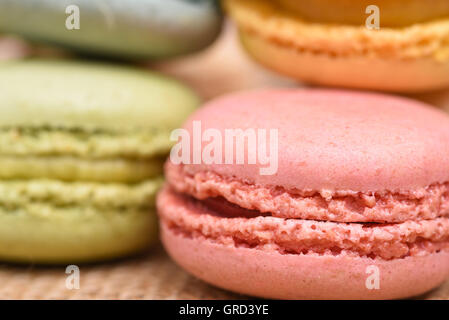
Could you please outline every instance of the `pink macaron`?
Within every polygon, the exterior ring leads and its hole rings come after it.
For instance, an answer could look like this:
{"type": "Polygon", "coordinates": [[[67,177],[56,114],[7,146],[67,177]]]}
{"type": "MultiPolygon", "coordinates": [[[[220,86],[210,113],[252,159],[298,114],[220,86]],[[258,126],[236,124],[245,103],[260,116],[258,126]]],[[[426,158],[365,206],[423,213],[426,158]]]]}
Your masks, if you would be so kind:
{"type": "Polygon", "coordinates": [[[306,299],[381,299],[410,297],[421,294],[441,284],[449,275],[449,116],[427,105],[407,99],[380,94],[333,90],[294,89],[257,91],[226,96],[209,103],[191,116],[183,128],[190,144],[178,144],[165,168],[167,182],[157,201],[164,246],[175,261],[195,276],[219,287],[240,293],[267,298],[306,299]],[[242,134],[231,139],[229,132],[242,134]]]}

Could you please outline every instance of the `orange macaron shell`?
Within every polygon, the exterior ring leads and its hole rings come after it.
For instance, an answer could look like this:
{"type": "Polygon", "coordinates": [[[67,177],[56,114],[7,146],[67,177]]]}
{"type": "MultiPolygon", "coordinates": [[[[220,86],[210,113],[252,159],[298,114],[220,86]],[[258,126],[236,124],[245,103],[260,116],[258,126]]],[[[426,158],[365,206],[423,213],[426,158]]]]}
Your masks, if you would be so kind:
{"type": "MultiPolygon", "coordinates": [[[[237,24],[242,43],[248,54],[263,66],[302,82],[322,85],[398,92],[417,92],[441,89],[449,86],[449,20],[443,12],[443,17],[409,24],[399,27],[390,27],[382,24],[384,11],[380,12],[380,30],[369,28],[364,24],[352,24],[310,21],[294,11],[286,9],[276,2],[267,0],[225,0],[224,4],[230,15],[237,24]]],[[[308,1],[305,7],[314,9],[319,3],[308,1]]],[[[339,16],[329,9],[329,16],[339,16]]],[[[361,15],[365,20],[369,16],[362,11],[361,15]]]]}

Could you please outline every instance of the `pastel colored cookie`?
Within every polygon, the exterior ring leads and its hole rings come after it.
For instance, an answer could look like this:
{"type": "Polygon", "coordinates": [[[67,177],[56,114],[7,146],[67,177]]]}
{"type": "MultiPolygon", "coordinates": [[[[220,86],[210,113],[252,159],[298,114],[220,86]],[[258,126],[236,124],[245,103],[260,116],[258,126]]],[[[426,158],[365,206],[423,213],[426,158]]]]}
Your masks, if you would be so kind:
{"type": "Polygon", "coordinates": [[[445,0],[433,0],[431,4],[425,1],[419,0],[378,0],[374,2],[369,0],[316,0],[312,2],[305,0],[277,0],[285,8],[309,21],[344,24],[364,25],[367,17],[366,8],[372,5],[376,5],[379,9],[381,26],[386,27],[402,27],[418,23],[431,21],[449,16],[449,2],[445,0]]]}
{"type": "Polygon", "coordinates": [[[60,45],[85,53],[123,58],[162,58],[189,53],[202,49],[212,43],[220,32],[222,19],[216,0],[201,0],[197,1],[179,0],[105,0],[101,1],[79,0],[47,0],[37,2],[33,0],[16,1],[12,0],[0,0],[0,31],[20,35],[34,41],[60,45]],[[79,14],[79,28],[71,29],[74,25],[73,14],[79,14]]]}
{"type": "Polygon", "coordinates": [[[260,0],[224,0],[225,6],[238,25],[243,45],[252,57],[262,64],[276,71],[305,82],[326,85],[403,92],[424,91],[449,87],[449,49],[448,45],[449,31],[449,5],[447,1],[440,0],[429,3],[417,0],[376,1],[380,11],[380,30],[366,28],[365,22],[370,15],[365,13],[369,1],[333,0],[305,1],[281,0],[276,1],[260,0]]]}
{"type": "Polygon", "coordinates": [[[0,259],[17,262],[58,263],[93,261],[118,257],[144,249],[157,239],[157,229],[154,198],[162,182],[162,163],[172,144],[169,139],[171,130],[179,126],[198,103],[198,99],[191,91],[175,81],[158,74],[130,68],[102,64],[49,60],[25,60],[0,64],[0,215],[0,259]]]}
{"type": "MultiPolygon", "coordinates": [[[[233,161],[194,162],[186,161],[179,164],[169,159],[165,167],[167,184],[157,197],[163,243],[174,260],[194,275],[214,285],[240,293],[269,298],[310,299],[379,299],[411,297],[435,288],[449,276],[449,116],[425,104],[408,99],[379,94],[332,90],[288,90],[268,90],[230,95],[211,102],[193,114],[183,127],[193,138],[195,125],[201,123],[202,133],[215,130],[214,136],[226,136],[226,131],[239,129],[249,137],[248,130],[277,130],[277,140],[247,138],[245,148],[238,149],[235,139],[232,145],[234,150],[243,150],[243,159],[249,159],[251,150],[272,149],[263,142],[277,143],[276,169],[272,174],[261,174],[260,170],[270,165],[263,161],[238,163],[241,154],[233,153],[233,161]]],[[[206,141],[196,150],[203,155],[211,150],[206,141]]],[[[220,146],[224,158],[230,143],[223,139],[220,146]]]]}

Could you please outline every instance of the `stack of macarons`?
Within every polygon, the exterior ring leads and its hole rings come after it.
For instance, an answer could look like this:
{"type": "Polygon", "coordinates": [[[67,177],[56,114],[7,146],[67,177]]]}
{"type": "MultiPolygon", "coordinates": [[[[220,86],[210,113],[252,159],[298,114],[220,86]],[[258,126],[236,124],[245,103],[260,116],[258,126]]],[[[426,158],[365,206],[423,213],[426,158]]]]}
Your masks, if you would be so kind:
{"type": "Polygon", "coordinates": [[[168,160],[165,169],[167,184],[158,196],[157,203],[164,245],[173,259],[194,275],[214,285],[240,293],[269,298],[343,299],[398,298],[421,294],[442,283],[449,275],[449,116],[429,106],[407,99],[378,94],[335,90],[292,89],[288,90],[267,90],[236,94],[214,100],[194,113],[183,126],[194,137],[197,123],[201,123],[202,134],[211,137],[226,137],[226,130],[241,130],[246,146],[241,155],[231,151],[231,161],[227,160],[229,146],[238,151],[237,140],[214,139],[214,161],[193,162],[195,155],[211,154],[212,139],[196,147],[183,162],[168,160]],[[270,162],[258,158],[256,162],[238,164],[238,157],[250,158],[251,154],[265,154],[268,149],[270,162]],[[276,139],[260,136],[250,140],[251,132],[265,132],[277,129],[276,139]],[[275,168],[269,175],[260,170],[268,167],[275,168]]]}
{"type": "Polygon", "coordinates": [[[426,1],[416,0],[381,0],[373,2],[366,0],[320,0],[316,1],[296,0],[224,0],[225,7],[237,23],[243,43],[249,54],[262,64],[272,69],[302,81],[316,84],[404,92],[423,91],[449,87],[449,2],[445,0],[426,1]]]}
{"type": "MultiPolygon", "coordinates": [[[[155,195],[163,181],[162,166],[171,146],[170,135],[198,105],[199,100],[195,94],[178,82],[153,72],[91,62],[43,60],[26,60],[0,64],[0,259],[13,262],[58,263],[88,262],[120,257],[145,249],[157,239],[157,226],[155,210],[155,195]]],[[[36,45],[54,45],[56,50],[60,48],[97,57],[109,57],[129,60],[166,58],[198,51],[211,44],[220,33],[222,17],[216,0],[192,1],[183,0],[99,1],[6,1],[0,1],[0,32],[22,37],[36,45]]],[[[7,57],[21,56],[10,47],[2,48],[7,57]]]]}
{"type": "Polygon", "coordinates": [[[119,257],[142,250],[157,239],[157,226],[154,203],[156,193],[162,182],[162,163],[171,146],[170,131],[179,126],[198,104],[198,98],[191,91],[175,81],[155,73],[116,66],[91,63],[43,60],[3,62],[0,70],[0,259],[14,262],[57,263],[86,262],[119,257]]]}

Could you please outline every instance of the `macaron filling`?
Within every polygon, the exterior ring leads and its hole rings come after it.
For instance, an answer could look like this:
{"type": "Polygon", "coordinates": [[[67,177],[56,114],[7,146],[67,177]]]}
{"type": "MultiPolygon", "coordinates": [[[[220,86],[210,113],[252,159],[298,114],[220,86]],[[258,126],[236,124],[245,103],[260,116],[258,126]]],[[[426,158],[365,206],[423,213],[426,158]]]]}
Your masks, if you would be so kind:
{"type": "Polygon", "coordinates": [[[67,181],[115,182],[128,183],[135,183],[162,175],[162,170],[163,158],[145,159],[129,159],[117,157],[113,158],[99,159],[80,158],[71,156],[16,156],[0,155],[0,179],[37,179],[41,178],[56,179],[67,181]]]}
{"type": "Polygon", "coordinates": [[[400,27],[428,21],[449,16],[449,2],[445,0],[435,0],[430,3],[420,0],[378,0],[374,2],[369,0],[317,0],[313,1],[301,0],[277,0],[276,2],[287,11],[296,13],[302,18],[309,21],[323,23],[334,23],[360,25],[364,25],[367,18],[371,12],[366,13],[366,9],[371,5],[376,5],[379,9],[379,14],[381,27],[400,27]]]}
{"type": "Polygon", "coordinates": [[[161,192],[158,199],[159,210],[162,223],[174,233],[189,238],[200,238],[227,246],[252,248],[260,250],[273,251],[283,254],[345,255],[387,260],[403,258],[411,256],[422,256],[444,250],[449,250],[449,218],[416,221],[410,220],[395,224],[363,223],[339,223],[327,221],[319,221],[299,219],[288,219],[262,215],[253,217],[235,216],[235,212],[228,215],[228,210],[220,210],[215,206],[211,207],[208,203],[184,194],[178,193],[169,187],[165,187],[161,192]]]}
{"type": "Polygon", "coordinates": [[[133,184],[86,182],[65,182],[56,180],[44,179],[0,181],[0,208],[13,211],[18,208],[25,209],[34,205],[40,205],[44,204],[59,208],[82,207],[94,207],[98,209],[143,209],[154,208],[155,202],[155,194],[162,184],[163,178],[159,178],[133,184]]]}
{"type": "Polygon", "coordinates": [[[0,146],[2,154],[11,155],[71,155],[80,157],[99,158],[117,157],[117,156],[129,158],[147,158],[167,154],[172,143],[169,139],[171,130],[167,129],[153,128],[140,129],[138,128],[125,130],[99,129],[91,129],[79,127],[59,127],[39,126],[7,127],[3,126],[0,130],[0,146]]]}
{"type": "Polygon", "coordinates": [[[134,183],[162,175],[163,156],[168,152],[171,144],[169,140],[169,131],[154,128],[126,130],[99,129],[93,130],[71,127],[27,126],[29,127],[3,127],[0,131],[0,178],[5,179],[46,178],[68,181],[78,180],[85,181],[134,183]]]}
{"type": "Polygon", "coordinates": [[[395,223],[410,220],[423,220],[449,216],[449,183],[437,183],[420,189],[405,191],[390,191],[386,190],[368,193],[345,190],[336,191],[318,190],[290,190],[277,186],[264,186],[247,183],[234,178],[224,177],[211,171],[191,173],[185,166],[177,165],[167,162],[165,171],[167,179],[172,187],[178,192],[188,194],[198,199],[204,200],[209,198],[220,197],[242,208],[282,218],[305,219],[341,222],[383,222],[395,223]]]}

